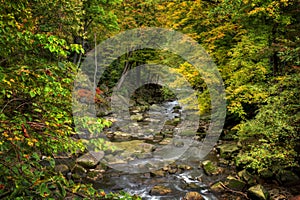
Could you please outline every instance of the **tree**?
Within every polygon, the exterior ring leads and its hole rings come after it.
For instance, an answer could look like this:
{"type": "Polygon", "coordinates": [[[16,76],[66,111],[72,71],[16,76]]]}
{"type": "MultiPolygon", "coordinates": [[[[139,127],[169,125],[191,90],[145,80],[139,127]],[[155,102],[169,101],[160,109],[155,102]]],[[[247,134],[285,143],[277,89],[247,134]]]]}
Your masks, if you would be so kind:
{"type": "MultiPolygon", "coordinates": [[[[31,1],[23,0],[15,2],[2,1],[0,8],[0,130],[0,199],[38,199],[42,198],[55,199],[61,199],[71,195],[78,198],[108,199],[117,198],[116,194],[106,194],[102,191],[97,191],[89,185],[75,183],[54,170],[55,163],[54,154],[65,153],[72,155],[85,149],[83,143],[71,137],[74,133],[71,103],[71,94],[73,82],[78,69],[75,65],[68,61],[68,57],[73,53],[83,53],[82,45],[73,43],[74,34],[80,35],[86,7],[83,6],[88,2],[79,0],[67,1],[31,1]]],[[[100,16],[97,9],[95,13],[103,22],[110,23],[110,21],[105,21],[108,17],[104,11],[100,16]]],[[[97,124],[99,129],[106,125],[102,123],[97,124]]],[[[123,194],[124,198],[133,199],[127,194],[123,194]]]]}

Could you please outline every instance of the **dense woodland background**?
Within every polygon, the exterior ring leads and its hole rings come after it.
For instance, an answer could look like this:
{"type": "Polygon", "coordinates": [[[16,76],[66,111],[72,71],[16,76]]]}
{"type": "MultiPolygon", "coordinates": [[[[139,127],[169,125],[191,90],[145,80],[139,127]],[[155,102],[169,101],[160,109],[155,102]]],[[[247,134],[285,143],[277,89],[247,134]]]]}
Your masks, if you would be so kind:
{"type": "MultiPolygon", "coordinates": [[[[300,112],[299,102],[300,94],[300,4],[299,0],[198,0],[192,1],[176,0],[172,1],[150,0],[143,1],[113,0],[56,0],[48,1],[32,0],[8,1],[2,0],[0,4],[0,172],[0,198],[14,199],[63,198],[70,193],[77,194],[79,198],[119,199],[118,194],[108,194],[94,189],[89,185],[76,183],[55,172],[53,155],[63,151],[74,155],[79,151],[84,151],[84,144],[69,138],[74,132],[71,105],[73,80],[87,52],[100,42],[122,31],[142,27],[162,27],[177,30],[192,37],[202,45],[214,60],[223,78],[226,90],[227,115],[224,135],[228,134],[242,144],[242,149],[234,161],[237,167],[244,168],[257,175],[268,173],[275,174],[284,169],[299,169],[300,135],[299,136],[300,112]],[[47,161],[50,165],[44,166],[41,161],[47,161]]],[[[202,113],[209,112],[209,94],[201,77],[189,64],[180,62],[175,55],[155,51],[141,50],[120,58],[119,64],[110,66],[111,72],[107,75],[107,94],[126,67],[132,68],[144,63],[158,61],[170,65],[186,76],[195,89],[199,90],[199,101],[204,106],[202,113]]],[[[122,194],[122,199],[136,199],[127,194],[122,194]]],[[[99,128],[107,125],[99,123],[99,128]]]]}

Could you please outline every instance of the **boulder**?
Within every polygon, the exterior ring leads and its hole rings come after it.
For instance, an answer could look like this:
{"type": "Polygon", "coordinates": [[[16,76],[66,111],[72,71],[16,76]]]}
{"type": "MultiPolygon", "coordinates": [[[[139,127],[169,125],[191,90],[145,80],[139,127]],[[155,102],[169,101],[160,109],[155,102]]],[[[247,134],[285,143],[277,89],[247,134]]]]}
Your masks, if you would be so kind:
{"type": "Polygon", "coordinates": [[[172,141],[172,139],[170,138],[165,138],[160,142],[158,143],[161,145],[169,145],[172,141]]]}
{"type": "Polygon", "coordinates": [[[55,166],[55,171],[58,172],[63,173],[61,174],[66,175],[69,171],[69,167],[67,165],[63,164],[59,164],[55,166]]]}
{"type": "Polygon", "coordinates": [[[151,175],[154,176],[158,177],[162,177],[166,176],[166,171],[165,171],[161,169],[159,170],[158,170],[151,172],[151,175]]]}
{"type": "Polygon", "coordinates": [[[176,126],[180,123],[181,119],[179,118],[174,118],[171,120],[167,120],[165,123],[165,125],[174,126],[176,126]]]}
{"type": "Polygon", "coordinates": [[[120,152],[118,155],[122,158],[127,161],[133,160],[136,158],[146,158],[151,156],[152,155],[152,151],[156,148],[155,147],[153,144],[145,143],[144,140],[133,140],[129,141],[115,142],[110,143],[117,149],[115,150],[120,152]]]}
{"type": "Polygon", "coordinates": [[[230,158],[234,156],[235,154],[239,152],[239,148],[237,144],[233,143],[224,143],[226,144],[219,145],[217,148],[217,149],[219,152],[221,158],[230,158]]]}
{"type": "Polygon", "coordinates": [[[202,162],[202,167],[204,171],[207,175],[216,175],[220,173],[221,171],[221,169],[215,165],[212,161],[208,160],[206,160],[202,162]]]}
{"type": "Polygon", "coordinates": [[[229,175],[226,179],[226,181],[224,183],[225,186],[233,190],[241,191],[245,188],[246,184],[246,183],[234,177],[229,175]]]}
{"type": "Polygon", "coordinates": [[[126,164],[128,160],[127,158],[126,160],[122,157],[118,156],[114,156],[111,154],[105,156],[105,160],[108,164],[109,165],[115,165],[126,164]]]}
{"type": "Polygon", "coordinates": [[[96,166],[104,156],[104,152],[102,151],[94,152],[96,151],[91,151],[76,159],[76,163],[77,163],[82,166],[86,168],[92,168],[96,167],[96,166]]]}
{"type": "Polygon", "coordinates": [[[113,134],[114,139],[120,139],[127,140],[131,138],[133,136],[129,133],[127,133],[119,131],[115,131],[113,134]]]}
{"type": "Polygon", "coordinates": [[[161,111],[162,107],[156,104],[152,104],[150,107],[150,110],[157,111],[161,111]]]}
{"type": "Polygon", "coordinates": [[[157,185],[153,187],[150,191],[150,195],[156,195],[154,196],[165,195],[171,193],[172,191],[171,189],[165,186],[159,185],[157,185]]]}
{"type": "Polygon", "coordinates": [[[253,200],[269,200],[269,195],[268,191],[261,185],[259,184],[254,186],[253,186],[248,189],[248,196],[253,200]]]}
{"type": "Polygon", "coordinates": [[[143,115],[138,113],[139,114],[132,115],[131,114],[130,119],[134,121],[138,121],[138,122],[143,120],[143,115]]]}
{"type": "Polygon", "coordinates": [[[193,168],[191,166],[183,164],[178,165],[178,168],[184,170],[190,170],[193,168]]]}
{"type": "Polygon", "coordinates": [[[92,170],[87,173],[87,178],[89,178],[89,179],[94,181],[99,180],[103,177],[103,171],[96,170],[92,170]]]}
{"type": "Polygon", "coordinates": [[[204,198],[197,192],[188,192],[183,199],[184,200],[204,200],[204,198]]]}

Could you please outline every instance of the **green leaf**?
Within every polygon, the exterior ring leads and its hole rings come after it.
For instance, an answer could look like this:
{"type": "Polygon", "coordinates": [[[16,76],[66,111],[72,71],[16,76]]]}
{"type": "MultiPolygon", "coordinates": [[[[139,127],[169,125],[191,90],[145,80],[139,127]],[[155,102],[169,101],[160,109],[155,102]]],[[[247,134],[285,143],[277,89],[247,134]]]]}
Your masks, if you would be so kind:
{"type": "Polygon", "coordinates": [[[29,93],[31,97],[32,98],[36,96],[36,95],[35,91],[31,90],[29,93]]]}

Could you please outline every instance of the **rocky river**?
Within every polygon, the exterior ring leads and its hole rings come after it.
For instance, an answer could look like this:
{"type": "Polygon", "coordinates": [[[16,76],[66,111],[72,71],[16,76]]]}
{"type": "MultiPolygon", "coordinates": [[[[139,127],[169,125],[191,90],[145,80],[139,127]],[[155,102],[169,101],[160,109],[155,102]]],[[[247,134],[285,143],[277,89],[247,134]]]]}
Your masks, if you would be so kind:
{"type": "MultiPolygon", "coordinates": [[[[183,109],[176,100],[157,103],[133,105],[129,107],[129,114],[119,116],[115,113],[102,112],[101,116],[112,122],[112,126],[103,131],[113,148],[109,148],[102,151],[95,152],[91,151],[70,162],[70,158],[57,158],[57,170],[76,181],[91,182],[96,188],[103,189],[107,192],[125,191],[131,194],[136,194],[147,200],[166,199],[178,200],[183,199],[189,200],[196,199],[259,199],[263,200],[274,199],[287,199],[297,193],[273,183],[266,183],[244,170],[235,169],[231,160],[239,152],[239,145],[232,141],[219,140],[218,144],[212,148],[209,154],[200,160],[196,157],[191,155],[190,147],[195,144],[190,140],[200,142],[204,138],[209,125],[209,117],[201,116],[194,135],[185,134],[181,135],[176,134],[184,117],[183,109]]],[[[296,175],[287,170],[279,177],[278,181],[294,182],[299,179],[296,175]]]]}

